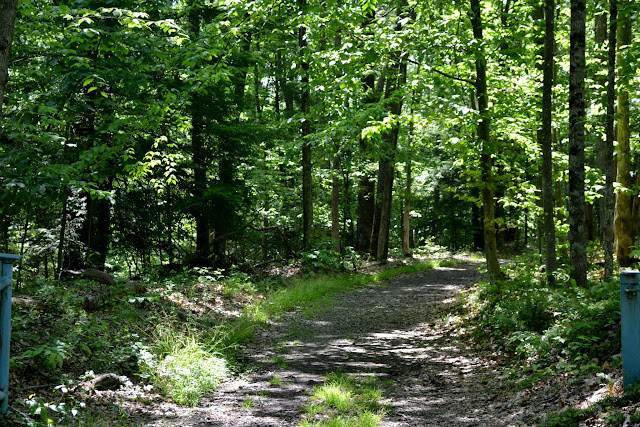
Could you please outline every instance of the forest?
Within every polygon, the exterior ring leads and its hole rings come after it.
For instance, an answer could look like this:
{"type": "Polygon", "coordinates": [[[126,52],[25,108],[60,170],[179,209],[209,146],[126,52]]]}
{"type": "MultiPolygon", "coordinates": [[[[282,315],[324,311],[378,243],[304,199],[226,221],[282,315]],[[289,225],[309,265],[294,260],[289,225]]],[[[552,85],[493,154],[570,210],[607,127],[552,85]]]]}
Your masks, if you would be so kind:
{"type": "Polygon", "coordinates": [[[3,58],[9,70],[2,119],[2,249],[23,255],[22,273],[59,277],[63,270],[122,268],[134,275],[154,266],[248,266],[319,252],[356,252],[384,262],[391,254],[410,256],[412,249],[433,241],[453,250],[471,247],[485,252],[491,277],[501,277],[496,251],[537,245],[551,278],[558,262],[574,266],[572,277],[580,285],[586,284],[588,242],[609,248],[598,261],[607,265],[606,277],[612,276],[612,238],[620,266],[630,266],[638,221],[636,160],[632,124],[636,57],[631,29],[636,15],[633,3],[621,2],[612,21],[608,4],[577,5],[584,17],[570,14],[570,5],[533,2],[422,4],[399,1],[384,5],[364,0],[356,2],[225,2],[172,4],[145,2],[104,8],[90,2],[69,5],[27,1],[19,2],[11,55],[3,58]]]}
{"type": "MultiPolygon", "coordinates": [[[[640,255],[636,245],[640,212],[639,46],[632,30],[639,23],[636,1],[534,0],[392,0],[187,0],[183,1],[3,0],[0,4],[0,251],[21,255],[14,277],[16,295],[26,295],[17,315],[26,329],[39,315],[59,318],[47,297],[81,305],[86,313],[98,310],[86,301],[95,297],[103,310],[124,293],[140,303],[161,281],[200,280],[233,284],[244,293],[267,293],[286,285],[278,281],[250,288],[273,272],[301,268],[303,274],[360,273],[371,265],[384,269],[445,253],[482,252],[482,265],[495,319],[500,292],[528,288],[521,300],[536,318],[526,326],[545,335],[563,291],[611,302],[618,270],[637,267],[640,255]],[[95,289],[81,283],[84,279],[98,279],[95,289]]],[[[18,337],[16,365],[26,371],[30,360],[47,355],[51,367],[60,369],[73,352],[91,354],[96,350],[67,347],[18,337]]],[[[536,367],[525,347],[530,339],[517,334],[504,348],[536,367]]],[[[587,312],[598,319],[604,307],[596,301],[587,312]]],[[[523,332],[518,327],[494,324],[505,333],[523,332]]],[[[586,343],[562,361],[588,353],[586,343]]],[[[607,343],[610,358],[620,342],[607,343]]],[[[167,299],[154,292],[152,305],[167,299]]],[[[610,331],[615,321],[602,318],[610,331]]]]}

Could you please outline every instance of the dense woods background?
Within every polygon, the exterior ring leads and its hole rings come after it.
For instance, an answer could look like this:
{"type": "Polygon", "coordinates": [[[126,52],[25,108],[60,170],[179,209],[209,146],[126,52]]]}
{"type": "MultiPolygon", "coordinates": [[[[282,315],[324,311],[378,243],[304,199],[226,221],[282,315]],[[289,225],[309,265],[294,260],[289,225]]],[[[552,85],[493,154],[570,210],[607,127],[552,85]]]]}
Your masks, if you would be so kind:
{"type": "Polygon", "coordinates": [[[490,278],[501,278],[498,250],[519,250],[530,245],[545,255],[550,282],[557,263],[574,265],[572,277],[580,285],[586,284],[587,261],[604,263],[606,278],[613,273],[614,182],[616,256],[621,266],[631,265],[638,221],[638,48],[632,30],[637,22],[636,2],[532,1],[314,1],[151,1],[117,2],[27,0],[2,2],[0,65],[8,65],[9,81],[0,80],[4,101],[0,142],[0,248],[25,255],[20,274],[58,277],[62,271],[91,267],[132,274],[161,265],[245,267],[297,257],[338,257],[358,251],[382,262],[434,241],[451,249],[472,248],[485,250],[490,278]]]}

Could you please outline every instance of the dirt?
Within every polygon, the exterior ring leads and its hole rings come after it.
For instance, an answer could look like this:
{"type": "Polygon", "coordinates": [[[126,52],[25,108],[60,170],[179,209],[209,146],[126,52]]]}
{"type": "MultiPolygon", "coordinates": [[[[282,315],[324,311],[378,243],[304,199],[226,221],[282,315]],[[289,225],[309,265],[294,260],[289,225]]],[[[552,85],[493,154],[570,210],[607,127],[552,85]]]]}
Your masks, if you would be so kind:
{"type": "Polygon", "coordinates": [[[384,385],[385,402],[391,409],[383,420],[382,426],[497,426],[534,424],[541,413],[570,405],[576,405],[603,391],[605,385],[593,380],[568,386],[562,378],[555,378],[539,385],[537,390],[514,391],[513,387],[508,387],[504,372],[491,355],[473,347],[464,331],[452,326],[454,319],[449,316],[457,292],[481,280],[477,264],[469,262],[452,267],[443,267],[419,273],[398,276],[389,280],[387,284],[369,287],[353,293],[343,293],[310,312],[288,313],[268,328],[258,332],[254,340],[242,352],[241,364],[249,372],[229,379],[215,393],[205,396],[197,408],[180,407],[147,390],[127,391],[125,399],[117,400],[120,392],[101,392],[100,399],[117,401],[123,412],[128,414],[127,422],[151,426],[297,426],[303,419],[302,407],[308,402],[310,390],[322,383],[328,373],[336,372],[379,377],[384,385]]]}

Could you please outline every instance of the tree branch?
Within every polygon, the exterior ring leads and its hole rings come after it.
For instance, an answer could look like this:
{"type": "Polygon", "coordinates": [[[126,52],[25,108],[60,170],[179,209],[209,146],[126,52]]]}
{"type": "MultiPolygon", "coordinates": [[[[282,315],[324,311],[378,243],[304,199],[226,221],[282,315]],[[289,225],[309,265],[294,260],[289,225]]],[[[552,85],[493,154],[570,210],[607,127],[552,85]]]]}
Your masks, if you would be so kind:
{"type": "MultiPolygon", "coordinates": [[[[463,82],[475,87],[476,83],[472,80],[460,77],[455,76],[451,74],[441,71],[436,68],[432,67],[426,67],[426,69],[436,72],[436,73],[448,78],[463,82]]],[[[414,60],[410,59],[408,59],[408,61],[415,65],[421,66],[423,65],[414,60]]]]}

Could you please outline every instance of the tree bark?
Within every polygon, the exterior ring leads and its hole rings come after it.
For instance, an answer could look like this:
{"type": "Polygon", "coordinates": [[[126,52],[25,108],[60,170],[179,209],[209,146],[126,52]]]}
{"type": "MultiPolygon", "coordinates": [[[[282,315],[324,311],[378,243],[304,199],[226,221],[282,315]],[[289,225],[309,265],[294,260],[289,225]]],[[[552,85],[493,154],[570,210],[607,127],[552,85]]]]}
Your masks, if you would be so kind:
{"type": "MultiPolygon", "coordinates": [[[[313,211],[312,188],[312,170],[311,147],[310,143],[306,137],[311,134],[311,127],[309,115],[310,109],[309,65],[305,58],[307,45],[306,36],[306,26],[301,24],[298,31],[299,39],[300,57],[303,58],[301,62],[302,75],[301,80],[302,87],[301,102],[301,111],[303,115],[303,121],[301,127],[301,136],[303,140],[302,155],[302,192],[303,214],[303,247],[305,251],[310,250],[313,230],[313,211]]],[[[304,17],[306,6],[306,0],[299,0],[299,4],[302,15],[304,17]]]]}
{"type": "Polygon", "coordinates": [[[545,0],[545,31],[543,77],[542,124],[542,155],[543,159],[542,176],[542,185],[544,216],[545,256],[547,281],[549,285],[555,286],[555,274],[557,267],[554,209],[552,146],[553,142],[552,127],[552,103],[555,35],[554,28],[554,14],[555,4],[554,0],[545,0]]]}
{"type": "Polygon", "coordinates": [[[612,280],[613,272],[613,257],[614,235],[613,227],[614,207],[614,198],[613,181],[614,177],[613,168],[613,155],[615,100],[615,83],[616,43],[617,21],[617,0],[609,0],[609,10],[610,18],[609,33],[607,89],[607,113],[605,131],[606,135],[604,163],[605,179],[604,204],[603,238],[604,244],[604,273],[603,280],[606,282],[612,280]]]}
{"type": "Polygon", "coordinates": [[[481,6],[479,0],[470,0],[471,8],[470,16],[474,37],[477,42],[477,47],[475,51],[476,80],[475,84],[480,118],[477,127],[477,134],[481,147],[480,164],[481,168],[482,188],[481,193],[483,205],[484,223],[484,246],[487,265],[488,278],[492,282],[499,280],[502,275],[497,253],[497,241],[496,234],[494,188],[492,166],[492,149],[490,139],[490,115],[488,111],[488,99],[486,69],[486,60],[483,45],[483,36],[481,6]]]}
{"type": "Polygon", "coordinates": [[[375,198],[374,194],[376,186],[375,181],[365,174],[360,180],[358,184],[357,211],[358,220],[356,234],[356,249],[361,252],[369,252],[371,248],[371,239],[373,228],[375,205],[375,198]]]}
{"type": "MultiPolygon", "coordinates": [[[[190,130],[193,170],[193,198],[196,202],[193,208],[193,213],[196,224],[196,257],[195,264],[207,265],[211,254],[210,237],[208,218],[204,203],[204,198],[208,184],[207,179],[207,158],[204,141],[204,135],[206,123],[203,110],[205,102],[204,96],[194,92],[191,96],[190,112],[192,125],[190,130]]],[[[189,29],[192,37],[196,40],[200,33],[200,10],[193,1],[189,14],[189,29]]]]}
{"type": "MultiPolygon", "coordinates": [[[[365,169],[360,178],[358,184],[357,211],[356,246],[356,250],[365,253],[371,252],[371,247],[372,235],[374,228],[375,204],[375,194],[376,186],[375,182],[365,169]]],[[[364,105],[376,103],[378,97],[376,90],[376,86],[375,75],[369,71],[362,79],[365,93],[364,105]]],[[[359,147],[361,162],[363,166],[369,162],[370,152],[367,141],[360,136],[359,147]]],[[[369,9],[362,24],[366,34],[372,34],[369,28],[374,21],[375,17],[373,10],[369,9]]]]}
{"type": "MultiPolygon", "coordinates": [[[[379,166],[379,212],[379,226],[375,256],[377,261],[384,262],[388,259],[390,226],[392,214],[393,186],[395,174],[395,161],[397,149],[399,132],[399,124],[397,120],[402,111],[403,99],[399,96],[398,92],[406,82],[407,68],[407,55],[402,55],[400,51],[392,52],[394,60],[388,74],[385,91],[385,98],[390,100],[388,111],[394,122],[391,129],[382,135],[382,150],[379,166]]],[[[407,2],[400,0],[398,4],[395,32],[400,32],[402,28],[402,18],[405,14],[404,7],[407,2]]]]}
{"type": "Polygon", "coordinates": [[[585,215],[585,165],[585,155],[584,151],[585,139],[584,123],[586,115],[584,92],[585,66],[585,50],[586,0],[571,0],[570,60],[569,93],[569,231],[570,257],[572,268],[570,276],[578,286],[587,286],[587,271],[585,215]]]}
{"type": "Polygon", "coordinates": [[[408,144],[408,156],[405,169],[405,175],[406,179],[405,184],[405,192],[403,216],[403,253],[404,257],[411,257],[410,237],[411,229],[410,225],[411,213],[412,189],[412,172],[413,142],[413,136],[414,126],[412,122],[409,129],[408,144]]]}
{"type": "Polygon", "coordinates": [[[15,21],[17,6],[17,0],[0,0],[0,121],[2,120],[3,104],[3,99],[6,86],[8,82],[8,73],[9,59],[15,26],[15,21]]]}
{"type": "Polygon", "coordinates": [[[622,186],[618,193],[615,207],[614,228],[616,243],[616,254],[618,261],[622,267],[628,267],[632,262],[629,257],[635,237],[633,232],[634,228],[632,212],[632,180],[630,171],[631,167],[630,135],[629,120],[629,92],[625,87],[627,83],[626,74],[627,61],[623,51],[630,45],[632,36],[630,18],[623,12],[618,19],[617,36],[618,56],[617,60],[619,72],[620,88],[618,93],[617,124],[617,132],[616,139],[618,144],[617,167],[617,182],[622,186]]]}
{"type": "Polygon", "coordinates": [[[331,235],[333,243],[333,247],[334,251],[339,253],[341,249],[340,240],[340,207],[339,203],[340,193],[340,183],[339,179],[340,165],[340,156],[336,153],[333,159],[332,183],[331,204],[331,235]]]}

